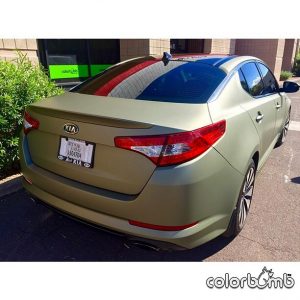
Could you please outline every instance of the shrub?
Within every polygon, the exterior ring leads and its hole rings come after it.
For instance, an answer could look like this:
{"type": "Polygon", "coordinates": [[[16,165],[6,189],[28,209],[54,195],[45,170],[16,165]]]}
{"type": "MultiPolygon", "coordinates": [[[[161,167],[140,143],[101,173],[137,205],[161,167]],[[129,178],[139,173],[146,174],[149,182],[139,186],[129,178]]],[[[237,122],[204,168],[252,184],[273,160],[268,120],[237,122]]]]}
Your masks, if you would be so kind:
{"type": "Polygon", "coordinates": [[[293,73],[289,71],[281,71],[280,76],[280,80],[283,81],[284,81],[292,77],[293,75],[293,73]]]}
{"type": "Polygon", "coordinates": [[[19,134],[22,127],[23,115],[26,105],[33,103],[43,98],[63,93],[62,89],[57,87],[49,78],[41,66],[33,65],[25,55],[18,53],[18,58],[14,61],[0,61],[0,179],[10,173],[17,168],[19,155],[18,154],[18,150],[19,134]]]}
{"type": "Polygon", "coordinates": [[[300,76],[300,52],[296,55],[293,68],[293,72],[296,76],[300,76]]]}

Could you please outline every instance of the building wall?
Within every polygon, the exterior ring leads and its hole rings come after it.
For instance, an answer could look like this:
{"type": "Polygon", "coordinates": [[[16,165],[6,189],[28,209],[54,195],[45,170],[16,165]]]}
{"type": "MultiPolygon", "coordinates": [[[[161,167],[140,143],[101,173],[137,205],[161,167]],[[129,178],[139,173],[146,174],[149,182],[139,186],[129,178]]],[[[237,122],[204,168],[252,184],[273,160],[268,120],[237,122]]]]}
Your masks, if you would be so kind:
{"type": "Polygon", "coordinates": [[[234,39],[206,39],[204,45],[204,53],[211,54],[234,54],[235,52],[235,48],[236,40],[234,39]]]}
{"type": "Polygon", "coordinates": [[[238,55],[248,55],[257,57],[261,59],[266,62],[266,63],[271,69],[274,73],[278,80],[280,75],[283,57],[285,41],[284,39],[236,39],[235,52],[238,55]]]}
{"type": "Polygon", "coordinates": [[[170,54],[170,39],[150,39],[150,55],[154,55],[161,56],[163,55],[163,52],[169,52],[170,54]]]}
{"type": "Polygon", "coordinates": [[[189,39],[188,42],[187,48],[189,53],[203,53],[204,49],[204,45],[205,41],[204,39],[189,39]]]}
{"type": "Polygon", "coordinates": [[[277,50],[276,54],[274,70],[273,69],[274,74],[279,81],[280,78],[280,74],[282,69],[283,57],[284,53],[285,41],[284,39],[278,39],[277,50]]]}
{"type": "Polygon", "coordinates": [[[282,70],[289,71],[291,71],[294,63],[294,59],[296,54],[297,43],[297,39],[286,39],[285,42],[284,52],[282,66],[282,70]]]}
{"type": "Polygon", "coordinates": [[[170,39],[121,39],[120,42],[120,60],[122,61],[136,57],[143,56],[151,55],[155,55],[162,56],[164,51],[170,52],[170,39]]]}
{"type": "Polygon", "coordinates": [[[211,53],[212,45],[212,39],[205,39],[204,44],[204,50],[203,52],[207,54],[210,54],[211,53]]]}
{"type": "Polygon", "coordinates": [[[38,55],[37,47],[37,43],[36,39],[0,39],[0,60],[5,60],[9,61],[13,60],[17,58],[17,51],[15,50],[19,50],[23,53],[27,55],[27,56],[32,62],[37,63],[39,62],[38,55]]]}
{"type": "MultiPolygon", "coordinates": [[[[299,40],[294,39],[213,39],[194,39],[190,41],[195,53],[200,51],[203,47],[203,53],[214,54],[226,54],[249,55],[258,57],[265,61],[275,74],[276,77],[279,78],[281,70],[290,70],[293,64],[296,48],[299,47],[299,40]]],[[[170,52],[170,39],[120,39],[120,60],[122,61],[139,56],[152,55],[162,56],[164,51],[170,52]]],[[[16,48],[27,55],[29,59],[35,63],[39,61],[38,55],[37,42],[35,39],[0,39],[0,60],[15,60],[17,56],[16,48]]]]}
{"type": "Polygon", "coordinates": [[[149,39],[120,39],[120,60],[123,61],[131,58],[136,57],[147,55],[149,55],[149,39]]]}

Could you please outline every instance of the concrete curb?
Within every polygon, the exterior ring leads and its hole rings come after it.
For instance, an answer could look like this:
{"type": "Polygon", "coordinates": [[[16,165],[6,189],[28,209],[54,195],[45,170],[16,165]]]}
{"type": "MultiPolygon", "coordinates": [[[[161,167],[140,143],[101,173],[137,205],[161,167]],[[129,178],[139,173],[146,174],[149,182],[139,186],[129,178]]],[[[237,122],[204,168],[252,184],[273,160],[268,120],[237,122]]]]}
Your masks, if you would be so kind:
{"type": "Polygon", "coordinates": [[[1,198],[8,195],[18,191],[23,188],[22,187],[21,178],[21,173],[20,175],[11,179],[9,179],[6,181],[0,184],[0,198],[1,198]]]}

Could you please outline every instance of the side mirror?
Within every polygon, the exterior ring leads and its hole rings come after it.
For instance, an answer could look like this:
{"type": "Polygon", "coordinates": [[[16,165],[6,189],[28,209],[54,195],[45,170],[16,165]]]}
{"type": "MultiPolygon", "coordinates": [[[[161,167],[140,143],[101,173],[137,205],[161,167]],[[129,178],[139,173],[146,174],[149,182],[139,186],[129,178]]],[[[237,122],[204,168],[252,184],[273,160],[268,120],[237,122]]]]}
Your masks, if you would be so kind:
{"type": "Polygon", "coordinates": [[[280,89],[281,92],[290,93],[294,93],[298,91],[299,91],[300,87],[298,83],[290,81],[285,81],[283,84],[283,88],[280,89]]]}

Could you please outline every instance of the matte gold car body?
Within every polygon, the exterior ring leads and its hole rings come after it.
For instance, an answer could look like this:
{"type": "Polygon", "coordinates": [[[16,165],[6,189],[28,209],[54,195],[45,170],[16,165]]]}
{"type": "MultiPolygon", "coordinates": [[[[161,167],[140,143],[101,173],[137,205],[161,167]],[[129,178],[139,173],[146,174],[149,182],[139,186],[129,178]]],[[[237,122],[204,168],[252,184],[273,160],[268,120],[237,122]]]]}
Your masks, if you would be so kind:
{"type": "Polygon", "coordinates": [[[24,187],[31,193],[43,201],[65,212],[92,223],[133,236],[167,242],[186,248],[193,248],[222,234],[227,228],[238,198],[247,167],[254,157],[260,169],[277,141],[290,107],[290,101],[285,94],[278,94],[265,97],[257,102],[242,89],[235,69],[240,63],[258,59],[250,57],[237,57],[220,66],[228,75],[210,102],[203,104],[189,104],[169,103],[112,98],[69,93],[44,100],[26,108],[30,115],[40,121],[40,129],[31,131],[26,137],[22,132],[20,146],[21,166],[24,177],[33,183],[23,180],[24,187]],[[150,135],[188,131],[214,123],[226,118],[226,133],[213,147],[195,159],[179,165],[164,167],[156,167],[146,156],[114,147],[114,137],[119,136],[150,135]],[[69,136],[63,129],[65,123],[74,123],[80,128],[76,138],[96,143],[95,164],[94,169],[86,169],[57,159],[58,144],[60,136],[69,136]],[[188,224],[198,221],[193,227],[178,231],[161,231],[137,227],[129,224],[128,220],[135,220],[145,223],[172,226],[188,224]],[[258,109],[262,111],[268,120],[266,128],[263,123],[257,124],[253,119],[258,109]],[[280,111],[275,108],[277,101],[282,101],[280,111]]]}

